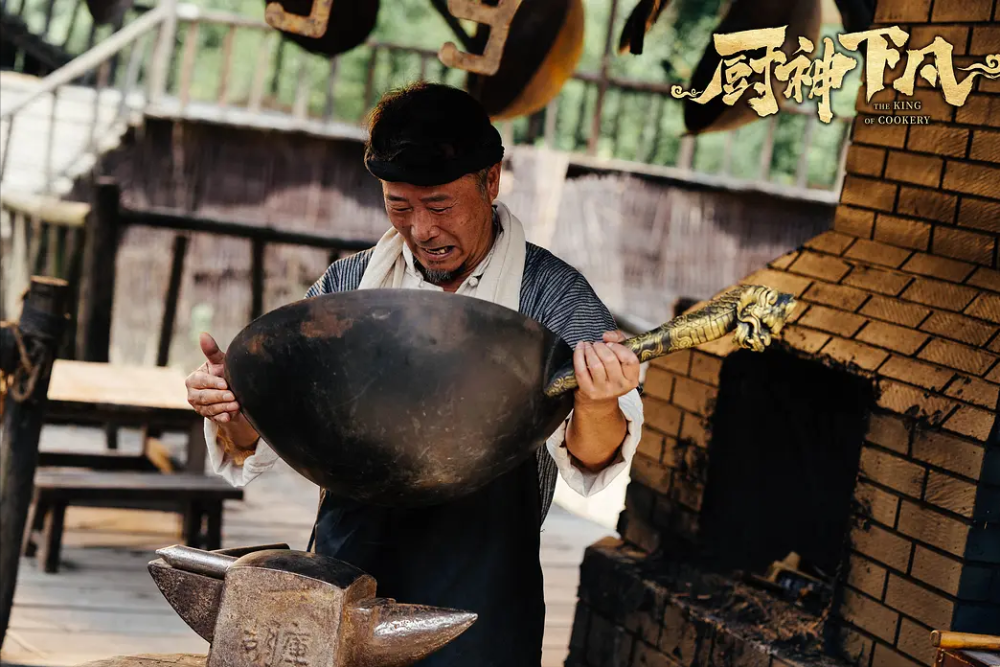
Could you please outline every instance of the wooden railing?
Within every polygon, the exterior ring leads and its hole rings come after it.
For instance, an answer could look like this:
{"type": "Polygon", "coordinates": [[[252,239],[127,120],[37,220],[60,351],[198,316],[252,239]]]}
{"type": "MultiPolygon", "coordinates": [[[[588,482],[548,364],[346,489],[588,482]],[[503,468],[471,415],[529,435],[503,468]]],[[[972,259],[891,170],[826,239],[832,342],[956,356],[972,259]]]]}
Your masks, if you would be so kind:
{"type": "Polygon", "coordinates": [[[24,21],[35,36],[64,51],[71,57],[79,55],[120,29],[127,23],[152,8],[149,4],[139,3],[131,6],[110,23],[99,25],[91,17],[84,0],[2,0],[3,11],[24,21]]]}
{"type": "Polygon", "coordinates": [[[173,7],[164,4],[148,12],[84,53],[45,77],[19,100],[3,109],[0,119],[5,135],[0,157],[0,181],[4,178],[9,166],[15,130],[22,118],[37,119],[39,100],[48,99],[45,126],[47,134],[43,157],[44,173],[43,194],[50,193],[56,180],[64,176],[67,169],[84,157],[100,152],[104,134],[121,131],[121,125],[137,107],[141,110],[146,100],[154,98],[164,85],[164,71],[155,64],[168,59],[175,17],[173,7]],[[67,86],[84,82],[93,89],[93,105],[88,118],[89,137],[77,155],[65,156],[64,163],[58,172],[52,162],[56,149],[56,127],[61,121],[59,109],[60,94],[67,86]],[[149,88],[138,102],[133,95],[140,89],[140,73],[144,66],[148,37],[157,36],[151,66],[144,79],[149,88]],[[102,118],[102,100],[107,100],[107,91],[113,91],[117,105],[112,119],[106,122],[102,118]],[[112,76],[112,68],[117,59],[127,53],[127,65],[112,76]]]}
{"type": "MultiPolygon", "coordinates": [[[[669,84],[617,78],[608,74],[577,71],[557,98],[536,115],[500,124],[507,143],[544,145],[552,148],[629,161],[656,164],[750,180],[771,181],[798,188],[838,189],[843,176],[842,164],[852,118],[839,116],[829,126],[819,122],[813,107],[789,105],[778,115],[737,130],[705,137],[681,136],[682,102],[671,97],[669,84]],[[780,124],[793,123],[800,147],[794,169],[787,164],[775,165],[772,159],[780,124]],[[736,164],[734,157],[748,138],[755,143],[752,165],[736,164]],[[828,159],[817,160],[816,150],[824,151],[828,159]],[[809,174],[819,164],[821,174],[809,174]],[[636,123],[635,109],[642,110],[636,123]],[[826,145],[816,144],[821,137],[826,145]]],[[[183,4],[179,12],[178,53],[174,59],[171,94],[179,98],[181,109],[196,101],[255,112],[275,110],[299,120],[359,125],[382,92],[409,81],[426,80],[464,86],[464,73],[441,65],[434,50],[370,41],[348,53],[329,59],[308,53],[283,38],[262,21],[224,13],[204,11],[183,4]],[[363,73],[363,80],[346,78],[344,63],[360,61],[362,66],[350,69],[363,73]],[[206,49],[206,44],[222,45],[216,51],[206,49]]]]}
{"type": "MultiPolygon", "coordinates": [[[[266,284],[264,262],[267,245],[280,244],[327,250],[330,263],[348,254],[369,248],[375,244],[375,240],[357,240],[193,216],[180,215],[173,211],[139,210],[122,207],[119,186],[103,178],[94,186],[92,203],[66,202],[38,196],[27,198],[3,197],[0,207],[14,222],[10,235],[4,242],[4,280],[4,306],[13,308],[32,274],[65,278],[77,291],[73,307],[74,322],[61,356],[93,361],[108,361],[109,357],[118,247],[127,227],[143,227],[176,231],[172,245],[171,270],[164,291],[164,310],[159,329],[156,361],[161,367],[168,364],[190,233],[202,233],[249,240],[251,249],[251,299],[247,309],[248,322],[263,314],[266,284]]],[[[16,313],[0,311],[3,319],[16,318],[16,313]]]]}
{"type": "MultiPolygon", "coordinates": [[[[90,207],[83,203],[62,201],[36,196],[17,195],[5,192],[0,197],[0,215],[4,216],[0,227],[9,226],[0,236],[0,255],[4,258],[0,266],[0,278],[4,286],[0,290],[0,320],[18,320],[21,298],[28,288],[32,274],[60,278],[68,282],[71,290],[75,290],[80,281],[83,260],[85,219],[90,207]]],[[[71,356],[71,342],[74,336],[72,323],[68,328],[61,356],[71,356]]]]}

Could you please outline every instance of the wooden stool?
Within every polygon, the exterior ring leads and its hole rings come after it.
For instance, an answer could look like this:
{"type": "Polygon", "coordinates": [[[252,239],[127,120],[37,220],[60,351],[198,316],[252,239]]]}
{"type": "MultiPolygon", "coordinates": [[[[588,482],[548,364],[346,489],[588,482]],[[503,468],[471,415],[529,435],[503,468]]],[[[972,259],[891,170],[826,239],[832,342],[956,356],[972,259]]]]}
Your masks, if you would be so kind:
{"type": "Polygon", "coordinates": [[[43,530],[42,553],[38,556],[40,564],[47,573],[57,573],[66,508],[71,505],[81,505],[181,511],[184,515],[183,541],[188,545],[213,550],[221,547],[223,500],[243,498],[243,491],[230,485],[220,477],[197,474],[172,474],[129,472],[40,470],[35,477],[34,498],[28,517],[24,547],[25,555],[32,555],[32,530],[43,530]],[[201,531],[203,522],[207,523],[204,538],[201,531]]]}

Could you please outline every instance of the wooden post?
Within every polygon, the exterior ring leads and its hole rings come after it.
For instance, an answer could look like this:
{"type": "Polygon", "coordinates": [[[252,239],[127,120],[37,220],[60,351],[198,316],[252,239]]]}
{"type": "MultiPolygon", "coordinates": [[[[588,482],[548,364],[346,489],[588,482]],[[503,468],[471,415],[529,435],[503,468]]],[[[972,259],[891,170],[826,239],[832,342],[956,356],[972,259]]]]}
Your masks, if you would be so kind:
{"type": "Polygon", "coordinates": [[[183,235],[177,235],[174,240],[172,264],[168,287],[165,298],[164,314],[161,323],[157,360],[157,366],[163,367],[167,366],[178,304],[182,277],[188,243],[188,238],[183,235]]]}
{"type": "Polygon", "coordinates": [[[692,168],[694,154],[696,146],[696,139],[694,135],[686,134],[681,137],[676,166],[681,169],[688,170],[692,168]]]}
{"type": "Polygon", "coordinates": [[[770,181],[770,176],[777,121],[776,115],[767,120],[768,124],[767,134],[764,141],[760,155],[760,160],[758,176],[758,181],[770,181]]]}
{"type": "Polygon", "coordinates": [[[613,46],[614,33],[618,4],[618,0],[611,0],[608,21],[604,54],[603,54],[600,73],[600,79],[598,85],[590,136],[588,142],[588,155],[596,155],[600,135],[600,131],[603,103],[609,84],[608,77],[613,46]]]}
{"type": "Polygon", "coordinates": [[[79,334],[76,358],[84,361],[109,362],[111,324],[115,286],[115,268],[120,229],[120,192],[116,183],[110,179],[102,178],[96,183],[91,211],[87,218],[78,330],[79,334]]]}
{"type": "MultiPolygon", "coordinates": [[[[334,102],[335,104],[335,94],[339,65],[339,59],[335,56],[330,58],[330,68],[327,80],[327,86],[324,113],[324,119],[330,121],[334,119],[335,115],[334,102]]],[[[420,78],[423,81],[423,69],[420,78]]]]}
{"type": "Polygon", "coordinates": [[[263,314],[264,292],[264,279],[265,241],[259,237],[252,240],[252,252],[251,275],[252,298],[250,318],[251,322],[263,314]]]}
{"type": "Polygon", "coordinates": [[[363,118],[367,115],[374,102],[373,98],[375,78],[375,70],[377,63],[379,50],[377,46],[372,46],[369,59],[363,98],[364,102],[363,118]]]}
{"type": "Polygon", "coordinates": [[[158,0],[161,4],[167,8],[168,15],[161,25],[159,30],[150,68],[149,79],[149,103],[155,105],[166,92],[175,43],[177,20],[177,0],[158,0]]]}
{"type": "Polygon", "coordinates": [[[559,95],[548,104],[545,110],[544,141],[545,148],[554,149],[556,144],[557,125],[559,108],[559,95]]]}
{"type": "Polygon", "coordinates": [[[796,170],[796,187],[804,189],[808,188],[808,179],[809,155],[817,121],[815,116],[810,115],[806,119],[806,121],[800,155],[796,170]]]}
{"type": "Polygon", "coordinates": [[[30,360],[32,371],[16,370],[22,362],[19,351],[11,355],[12,346],[16,349],[14,328],[0,329],[0,349],[6,350],[0,357],[4,372],[14,373],[4,404],[4,436],[0,449],[0,646],[7,629],[15,590],[22,540],[33,493],[33,481],[38,458],[38,447],[52,365],[65,323],[70,291],[66,281],[52,278],[33,277],[24,302],[18,330],[30,360]],[[18,396],[15,386],[27,391],[26,395],[18,396]]]}

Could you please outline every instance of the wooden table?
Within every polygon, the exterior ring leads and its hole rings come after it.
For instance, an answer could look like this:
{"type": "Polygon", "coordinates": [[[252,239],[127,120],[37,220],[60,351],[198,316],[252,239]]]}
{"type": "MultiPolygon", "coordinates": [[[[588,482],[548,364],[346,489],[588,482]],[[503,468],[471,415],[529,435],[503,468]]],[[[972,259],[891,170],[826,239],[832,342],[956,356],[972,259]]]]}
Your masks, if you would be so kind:
{"type": "Polygon", "coordinates": [[[204,472],[206,449],[203,430],[203,418],[192,409],[186,399],[185,375],[176,369],[164,367],[141,367],[62,360],[56,360],[53,367],[45,418],[47,423],[60,423],[131,426],[157,431],[182,431],[188,434],[184,471],[190,472],[204,472]]]}

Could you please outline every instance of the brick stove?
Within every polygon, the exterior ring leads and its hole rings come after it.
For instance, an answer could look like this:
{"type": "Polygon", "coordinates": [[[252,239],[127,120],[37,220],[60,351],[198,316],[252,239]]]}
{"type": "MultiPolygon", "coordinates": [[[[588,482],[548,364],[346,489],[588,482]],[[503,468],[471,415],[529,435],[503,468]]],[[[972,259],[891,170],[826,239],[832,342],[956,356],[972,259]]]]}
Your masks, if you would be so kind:
{"type": "MultiPolygon", "coordinates": [[[[929,634],[933,628],[1000,634],[1000,292],[1000,82],[980,80],[963,108],[946,106],[939,90],[917,90],[925,114],[934,116],[931,126],[863,125],[872,108],[860,97],[846,179],[833,228],[743,280],[796,293],[801,306],[775,346],[761,355],[737,350],[724,340],[653,361],[644,385],[646,423],[619,527],[622,537],[593,544],[585,557],[568,667],[854,665],[861,667],[915,667],[934,663],[929,634]],[[761,576],[793,551],[801,557],[800,570],[825,583],[799,604],[761,576]]],[[[994,0],[878,0],[876,23],[902,26],[911,36],[909,47],[922,47],[940,33],[954,44],[958,62],[1000,51],[1000,5],[994,0]]],[[[872,102],[895,99],[889,87],[872,102]]]]}

